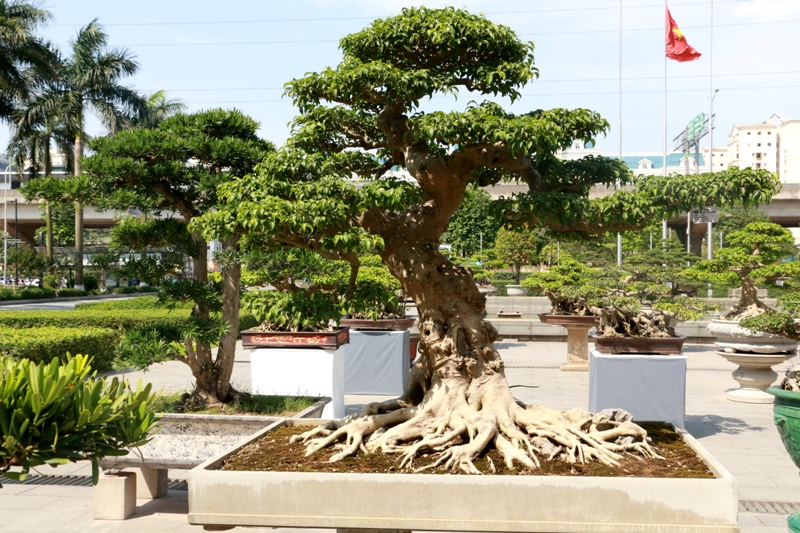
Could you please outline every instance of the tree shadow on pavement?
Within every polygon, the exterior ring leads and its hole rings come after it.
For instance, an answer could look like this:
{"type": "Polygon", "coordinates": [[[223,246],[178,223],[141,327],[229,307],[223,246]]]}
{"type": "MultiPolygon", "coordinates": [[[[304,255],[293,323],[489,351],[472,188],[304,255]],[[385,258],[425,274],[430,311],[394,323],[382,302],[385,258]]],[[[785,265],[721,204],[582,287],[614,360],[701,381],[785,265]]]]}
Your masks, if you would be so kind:
{"type": "Polygon", "coordinates": [[[710,414],[711,415],[686,415],[685,429],[695,438],[701,438],[717,434],[722,434],[737,435],[749,431],[761,431],[767,429],[760,426],[753,426],[740,419],[710,414]]]}

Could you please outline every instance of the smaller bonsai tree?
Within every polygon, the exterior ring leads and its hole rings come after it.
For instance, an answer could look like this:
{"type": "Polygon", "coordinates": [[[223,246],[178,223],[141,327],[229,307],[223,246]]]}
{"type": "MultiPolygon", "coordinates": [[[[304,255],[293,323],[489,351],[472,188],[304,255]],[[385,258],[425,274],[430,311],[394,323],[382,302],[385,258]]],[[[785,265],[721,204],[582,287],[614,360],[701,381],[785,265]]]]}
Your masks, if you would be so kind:
{"type": "MultiPolygon", "coordinates": [[[[405,296],[400,283],[390,272],[377,255],[370,255],[361,258],[354,290],[343,293],[343,306],[347,318],[389,319],[405,318],[405,296]]],[[[340,282],[340,287],[346,288],[346,284],[340,282]]]]}
{"type": "Polygon", "coordinates": [[[129,448],[144,445],[156,422],[154,413],[149,410],[151,384],[139,385],[135,391],[115,378],[110,382],[95,379],[95,373],[91,370],[89,357],[81,355],[70,357],[62,365],[57,358],[48,363],[36,363],[0,355],[0,429],[2,437],[0,444],[0,475],[12,479],[24,480],[28,476],[30,469],[42,464],[55,466],[78,460],[91,460],[93,480],[96,484],[99,472],[98,461],[105,456],[126,455],[129,448]]]}
{"type": "Polygon", "coordinates": [[[741,296],[737,304],[722,318],[736,321],[774,311],[757,297],[756,280],[769,278],[777,279],[787,274],[793,267],[784,267],[776,263],[791,253],[794,241],[791,232],[777,224],[766,222],[749,223],[744,229],[730,233],[727,238],[728,247],[718,250],[717,259],[699,262],[682,273],[689,278],[715,282],[723,282],[733,285],[738,282],[741,286],[741,296]]]}

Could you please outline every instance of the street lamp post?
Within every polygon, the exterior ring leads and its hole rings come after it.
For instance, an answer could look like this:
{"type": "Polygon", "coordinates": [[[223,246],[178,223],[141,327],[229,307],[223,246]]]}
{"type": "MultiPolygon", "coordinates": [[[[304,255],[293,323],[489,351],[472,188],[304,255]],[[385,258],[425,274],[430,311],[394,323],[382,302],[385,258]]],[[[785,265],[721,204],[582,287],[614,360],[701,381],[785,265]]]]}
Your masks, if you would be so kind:
{"type": "Polygon", "coordinates": [[[8,190],[10,186],[10,164],[7,163],[5,170],[4,206],[3,247],[3,281],[4,289],[8,284],[8,270],[7,266],[8,256],[8,223],[7,214],[8,194],[8,190]]]}

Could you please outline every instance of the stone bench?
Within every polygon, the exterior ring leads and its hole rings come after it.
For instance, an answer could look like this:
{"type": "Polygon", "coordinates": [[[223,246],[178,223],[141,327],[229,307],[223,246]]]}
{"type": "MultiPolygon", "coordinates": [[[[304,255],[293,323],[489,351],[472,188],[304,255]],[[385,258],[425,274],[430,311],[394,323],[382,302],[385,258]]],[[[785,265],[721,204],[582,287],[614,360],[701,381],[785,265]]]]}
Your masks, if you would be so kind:
{"type": "MultiPolygon", "coordinates": [[[[104,457],[99,464],[103,470],[93,491],[93,519],[110,520],[122,520],[134,513],[137,499],[157,499],[167,494],[168,470],[176,469],[188,470],[246,440],[251,435],[281,419],[280,417],[264,416],[242,416],[166,413],[159,418],[153,438],[146,444],[131,451],[128,455],[104,457]]],[[[315,418],[320,416],[325,405],[331,399],[326,397],[292,418],[315,418]]]]}

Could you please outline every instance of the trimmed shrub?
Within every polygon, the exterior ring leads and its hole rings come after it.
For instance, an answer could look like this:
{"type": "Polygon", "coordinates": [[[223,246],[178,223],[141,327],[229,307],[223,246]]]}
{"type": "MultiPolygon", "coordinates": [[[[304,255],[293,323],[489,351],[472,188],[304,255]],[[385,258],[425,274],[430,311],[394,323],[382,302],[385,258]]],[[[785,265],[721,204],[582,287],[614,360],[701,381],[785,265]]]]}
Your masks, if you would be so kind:
{"type": "Polygon", "coordinates": [[[73,297],[86,296],[89,294],[88,291],[81,290],[73,288],[66,288],[60,289],[57,293],[58,297],[73,297]]]}
{"type": "MultiPolygon", "coordinates": [[[[157,296],[142,296],[125,299],[114,299],[101,302],[81,303],[75,305],[75,310],[85,310],[89,309],[96,310],[130,310],[153,309],[169,309],[165,304],[159,304],[157,296]]],[[[176,311],[184,309],[191,310],[194,306],[188,302],[183,304],[179,303],[176,306],[176,311]]]]}
{"type": "Polygon", "coordinates": [[[0,289],[0,301],[4,301],[21,299],[20,291],[15,291],[11,289],[7,289],[3,288],[4,289],[0,289]]]}
{"type": "Polygon", "coordinates": [[[87,292],[97,290],[99,286],[97,278],[93,276],[84,276],[84,287],[87,292]]]}
{"type": "Polygon", "coordinates": [[[112,289],[111,292],[113,294],[134,294],[138,292],[137,287],[130,287],[124,286],[126,287],[117,287],[112,289]]]}
{"type": "Polygon", "coordinates": [[[158,288],[156,286],[148,285],[147,286],[143,286],[137,287],[137,292],[140,293],[151,293],[158,292],[158,288]]]}
{"type": "Polygon", "coordinates": [[[37,363],[46,363],[57,357],[62,363],[67,362],[67,353],[73,354],[84,353],[93,357],[93,367],[99,370],[111,370],[116,350],[116,346],[121,336],[121,331],[112,329],[92,327],[69,328],[50,326],[51,327],[16,328],[0,327],[0,354],[20,359],[27,359],[37,363]]]}
{"type": "Polygon", "coordinates": [[[131,310],[82,309],[71,311],[60,310],[10,311],[0,311],[0,327],[20,328],[46,327],[51,326],[64,328],[87,327],[96,327],[120,330],[140,329],[157,331],[166,341],[181,340],[181,330],[189,324],[189,312],[185,310],[151,309],[131,310]]]}
{"type": "Polygon", "coordinates": [[[31,299],[52,298],[56,296],[55,290],[46,287],[42,288],[30,287],[22,290],[18,292],[22,299],[31,299]]]}

